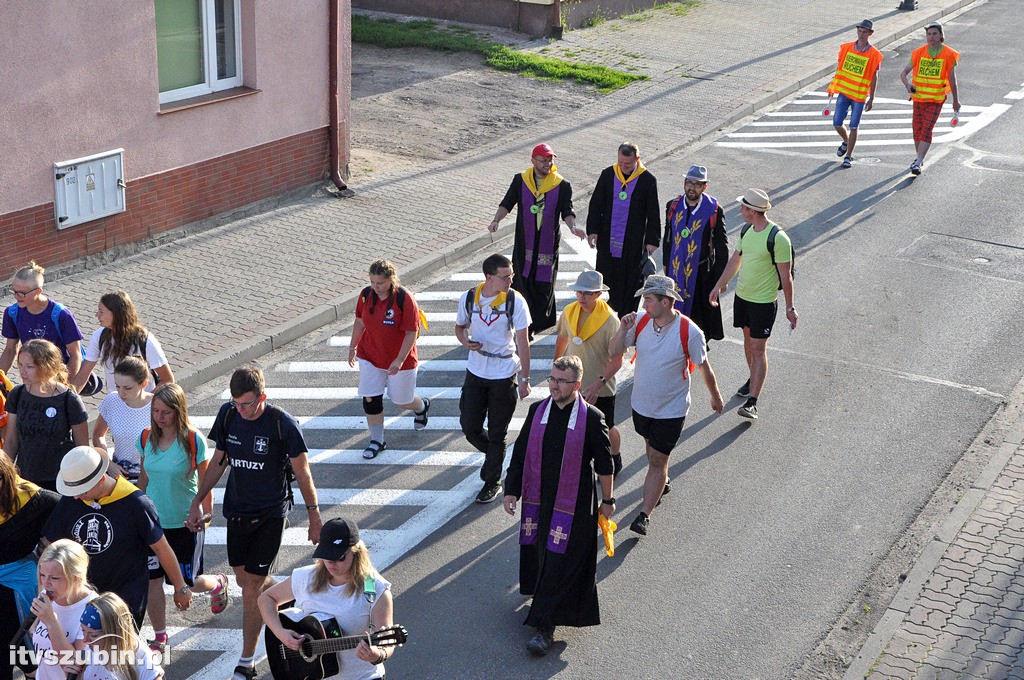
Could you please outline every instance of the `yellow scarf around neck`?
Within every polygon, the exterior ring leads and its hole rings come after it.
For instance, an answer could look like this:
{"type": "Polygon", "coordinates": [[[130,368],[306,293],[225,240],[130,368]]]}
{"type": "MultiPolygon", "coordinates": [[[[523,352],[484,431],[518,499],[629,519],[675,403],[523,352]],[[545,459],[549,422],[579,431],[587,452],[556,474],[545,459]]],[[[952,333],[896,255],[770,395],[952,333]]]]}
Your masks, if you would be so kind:
{"type": "Polygon", "coordinates": [[[533,167],[528,168],[521,173],[522,179],[535,198],[539,198],[543,194],[557,187],[564,179],[557,171],[557,166],[553,165],[550,173],[543,179],[540,188],[536,186],[533,167]]]}
{"type": "MultiPolygon", "coordinates": [[[[505,291],[501,291],[489,305],[492,310],[498,311],[503,309],[507,295],[505,291]]],[[[475,307],[482,310],[481,299],[482,291],[485,283],[481,283],[476,287],[474,297],[475,307]]]]}
{"type": "MultiPolygon", "coordinates": [[[[595,334],[603,325],[611,315],[612,311],[610,307],[605,300],[598,299],[594,310],[585,321],[582,329],[579,329],[578,337],[585,341],[595,334]]],[[[567,316],[570,328],[574,332],[576,331],[582,310],[581,304],[577,301],[570,304],[565,308],[564,312],[567,316]]]]}
{"type": "Polygon", "coordinates": [[[638,158],[637,165],[631,175],[627,178],[625,178],[620,167],[617,163],[612,166],[616,177],[622,185],[626,185],[647,170],[638,158]]]}

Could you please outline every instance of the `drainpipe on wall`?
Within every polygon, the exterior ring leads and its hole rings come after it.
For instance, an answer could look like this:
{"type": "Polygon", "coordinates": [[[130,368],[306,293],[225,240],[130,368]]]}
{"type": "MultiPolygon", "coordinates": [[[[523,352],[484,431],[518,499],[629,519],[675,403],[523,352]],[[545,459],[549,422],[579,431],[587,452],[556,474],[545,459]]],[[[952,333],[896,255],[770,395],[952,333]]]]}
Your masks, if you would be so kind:
{"type": "Polygon", "coordinates": [[[560,10],[560,0],[554,0],[553,7],[553,13],[552,24],[550,32],[550,37],[557,40],[561,40],[563,36],[563,29],[560,10]]]}
{"type": "Polygon", "coordinates": [[[330,148],[330,166],[331,180],[338,189],[343,192],[349,191],[347,185],[341,177],[340,170],[342,151],[342,144],[340,126],[339,74],[340,46],[339,36],[340,24],[340,0],[329,0],[329,27],[330,32],[329,41],[329,126],[330,148]]]}

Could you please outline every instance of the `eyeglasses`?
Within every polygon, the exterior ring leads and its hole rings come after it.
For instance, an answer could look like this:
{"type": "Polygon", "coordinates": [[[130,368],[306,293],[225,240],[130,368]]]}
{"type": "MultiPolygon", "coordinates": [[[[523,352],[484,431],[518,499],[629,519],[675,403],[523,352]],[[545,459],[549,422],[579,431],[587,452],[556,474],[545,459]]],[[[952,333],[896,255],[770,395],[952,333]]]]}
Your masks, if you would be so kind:
{"type": "Polygon", "coordinates": [[[38,286],[34,288],[27,291],[20,291],[13,288],[9,289],[14,296],[19,298],[23,298],[37,291],[42,290],[38,286]]]}
{"type": "Polygon", "coordinates": [[[538,157],[536,156],[532,158],[536,162],[544,164],[553,164],[553,157],[538,157]]]}
{"type": "Polygon", "coordinates": [[[568,379],[551,376],[547,377],[548,382],[554,383],[560,385],[569,385],[574,384],[578,381],[574,379],[568,379]]]}
{"type": "Polygon", "coordinates": [[[514,274],[510,274],[505,276],[503,276],[496,274],[491,275],[493,276],[507,282],[511,282],[514,278],[514,274]]]}
{"type": "Polygon", "coordinates": [[[684,180],[684,187],[691,187],[698,188],[702,187],[706,184],[700,181],[692,180],[686,179],[688,180],[684,180]]]}
{"type": "Polygon", "coordinates": [[[246,402],[239,402],[232,399],[230,403],[237,409],[250,409],[255,408],[258,403],[260,402],[262,395],[250,401],[246,402]]]}

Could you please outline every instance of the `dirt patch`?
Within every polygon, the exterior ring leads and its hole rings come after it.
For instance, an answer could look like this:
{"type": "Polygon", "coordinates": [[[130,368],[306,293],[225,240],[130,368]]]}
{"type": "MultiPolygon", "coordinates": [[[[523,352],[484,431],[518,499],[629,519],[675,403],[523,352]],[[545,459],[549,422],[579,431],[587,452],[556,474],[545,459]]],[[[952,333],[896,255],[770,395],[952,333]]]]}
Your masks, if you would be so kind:
{"type": "Polygon", "coordinates": [[[482,55],[463,53],[451,54],[425,49],[388,49],[360,44],[352,44],[352,158],[350,166],[352,182],[357,183],[395,172],[419,169],[439,160],[475,149],[506,136],[511,132],[582,107],[601,96],[593,87],[572,83],[546,81],[499,72],[484,66],[482,55]]]}

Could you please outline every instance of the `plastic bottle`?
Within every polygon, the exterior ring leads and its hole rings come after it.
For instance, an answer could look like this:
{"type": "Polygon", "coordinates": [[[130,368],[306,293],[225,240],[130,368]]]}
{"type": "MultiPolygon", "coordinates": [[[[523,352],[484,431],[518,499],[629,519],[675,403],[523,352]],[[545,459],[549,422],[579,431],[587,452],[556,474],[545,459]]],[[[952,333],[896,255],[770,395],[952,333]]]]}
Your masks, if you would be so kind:
{"type": "Polygon", "coordinates": [[[956,127],[958,125],[959,121],[959,116],[958,112],[954,112],[950,123],[952,127],[956,127]]]}

